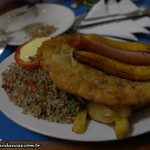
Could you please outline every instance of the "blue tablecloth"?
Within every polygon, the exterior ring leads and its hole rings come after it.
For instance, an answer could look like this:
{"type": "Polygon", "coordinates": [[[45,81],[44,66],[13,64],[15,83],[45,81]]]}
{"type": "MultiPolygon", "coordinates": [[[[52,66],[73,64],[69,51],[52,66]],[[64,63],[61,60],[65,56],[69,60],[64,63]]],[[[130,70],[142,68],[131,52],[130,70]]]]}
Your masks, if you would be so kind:
{"type": "MultiPolygon", "coordinates": [[[[31,131],[22,127],[14,122],[8,118],[0,111],[0,142],[1,140],[6,141],[35,141],[56,140],[56,139],[42,135],[39,134],[31,131]]],[[[54,0],[45,0],[42,2],[49,3],[49,2],[54,3],[64,5],[70,8],[74,11],[75,15],[77,16],[86,12],[84,5],[82,5],[76,9],[72,9],[70,6],[72,2],[73,1],[67,0],[69,1],[59,2],[54,2],[54,0]]],[[[0,57],[0,63],[8,56],[16,50],[17,46],[12,46],[8,45],[3,53],[0,57]]],[[[138,40],[139,41],[150,43],[150,34],[147,35],[143,34],[137,34],[138,40]]],[[[143,0],[139,2],[136,2],[137,5],[140,6],[144,4],[144,3],[148,5],[146,6],[150,6],[150,1],[148,0],[143,0]]]]}

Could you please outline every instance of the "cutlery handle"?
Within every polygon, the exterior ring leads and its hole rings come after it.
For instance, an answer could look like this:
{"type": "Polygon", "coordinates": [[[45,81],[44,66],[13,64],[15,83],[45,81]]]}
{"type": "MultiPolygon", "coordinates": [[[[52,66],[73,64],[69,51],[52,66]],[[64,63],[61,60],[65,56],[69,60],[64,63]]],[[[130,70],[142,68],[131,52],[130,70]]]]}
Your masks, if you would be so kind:
{"type": "Polygon", "coordinates": [[[105,24],[114,22],[126,20],[131,19],[136,19],[142,17],[147,16],[147,14],[144,14],[140,15],[136,16],[136,15],[128,17],[126,16],[122,18],[116,18],[118,19],[113,18],[109,20],[105,21],[100,21],[95,23],[84,25],[80,25],[80,23],[76,24],[75,28],[79,29],[80,28],[84,28],[93,26],[105,24]]]}
{"type": "Polygon", "coordinates": [[[138,10],[131,12],[123,14],[122,13],[114,14],[110,15],[112,14],[105,16],[96,17],[90,18],[86,18],[85,16],[84,21],[90,21],[100,19],[104,19],[112,17],[117,17],[121,16],[128,17],[134,17],[138,16],[136,17],[140,16],[139,17],[143,15],[150,15],[150,10],[149,9],[142,8],[140,8],[144,10],[138,10]]]}

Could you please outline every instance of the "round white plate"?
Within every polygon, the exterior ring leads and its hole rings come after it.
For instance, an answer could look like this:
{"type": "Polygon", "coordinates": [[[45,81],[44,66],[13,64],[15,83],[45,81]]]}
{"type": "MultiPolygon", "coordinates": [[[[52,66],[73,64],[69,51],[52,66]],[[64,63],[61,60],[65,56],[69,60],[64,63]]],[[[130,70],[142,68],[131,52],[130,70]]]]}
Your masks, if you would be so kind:
{"type": "MultiPolygon", "coordinates": [[[[9,118],[18,124],[28,129],[38,133],[52,137],[69,140],[80,141],[92,141],[90,142],[97,141],[105,141],[116,140],[115,133],[113,127],[113,126],[95,122],[96,121],[90,121],[84,134],[75,134],[72,130],[72,124],[62,124],[49,122],[45,120],[37,119],[33,117],[30,115],[25,115],[21,113],[22,109],[10,102],[6,93],[1,87],[0,90],[0,96],[1,94],[0,103],[0,110],[9,118]]],[[[130,120],[130,122],[131,134],[128,136],[131,137],[136,136],[147,132],[150,131],[150,107],[149,107],[135,113],[130,120]]],[[[7,66],[11,64],[12,60],[14,60],[14,54],[12,54],[0,64],[0,74],[7,68],[9,68],[7,66]]],[[[0,75],[0,83],[2,83],[2,78],[0,75]]]]}
{"type": "MultiPolygon", "coordinates": [[[[75,16],[73,11],[67,7],[61,5],[53,4],[38,4],[34,7],[28,12],[22,15],[15,17],[10,17],[10,15],[14,14],[23,10],[26,7],[21,7],[16,9],[9,12],[4,15],[0,16],[0,29],[3,29],[9,32],[10,31],[15,31],[20,29],[27,25],[29,25],[39,23],[44,23],[46,24],[55,26],[57,29],[54,33],[49,36],[56,36],[61,34],[68,30],[73,24],[75,19],[75,16]]],[[[14,45],[18,45],[22,44],[28,40],[29,40],[29,38],[25,32],[25,31],[22,30],[11,34],[10,36],[13,37],[9,43],[9,44],[14,45]]]]}

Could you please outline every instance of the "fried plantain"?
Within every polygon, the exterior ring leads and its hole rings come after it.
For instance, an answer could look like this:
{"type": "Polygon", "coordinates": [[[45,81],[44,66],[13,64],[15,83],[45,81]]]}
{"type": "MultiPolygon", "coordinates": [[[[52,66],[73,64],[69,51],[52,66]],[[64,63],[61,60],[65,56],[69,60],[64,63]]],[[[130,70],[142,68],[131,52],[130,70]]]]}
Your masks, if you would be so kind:
{"type": "Polygon", "coordinates": [[[116,48],[123,50],[131,51],[140,52],[150,52],[150,44],[149,44],[142,42],[134,42],[118,41],[109,39],[102,37],[98,35],[91,34],[87,34],[83,36],[89,39],[95,40],[96,41],[101,42],[110,46],[116,48]]]}
{"type": "Polygon", "coordinates": [[[123,78],[133,80],[141,81],[145,81],[150,80],[150,66],[138,66],[125,64],[111,59],[101,55],[95,53],[84,51],[74,51],[73,53],[73,57],[77,59],[79,61],[83,63],[85,63],[101,70],[109,74],[110,74],[123,78]]]}

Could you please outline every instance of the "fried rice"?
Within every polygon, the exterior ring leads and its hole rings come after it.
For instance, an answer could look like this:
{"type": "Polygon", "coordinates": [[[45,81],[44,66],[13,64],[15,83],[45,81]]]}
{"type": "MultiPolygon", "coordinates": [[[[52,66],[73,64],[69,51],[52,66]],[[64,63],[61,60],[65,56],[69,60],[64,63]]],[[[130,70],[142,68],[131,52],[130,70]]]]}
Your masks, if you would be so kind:
{"type": "Polygon", "coordinates": [[[6,91],[9,98],[14,104],[22,108],[24,114],[28,114],[28,113],[37,118],[47,120],[51,122],[68,123],[73,123],[76,115],[78,111],[84,107],[77,99],[76,96],[65,92],[55,86],[55,85],[51,80],[48,75],[41,67],[33,69],[24,69],[19,67],[18,64],[14,63],[9,66],[9,68],[2,73],[3,82],[2,87],[6,91]]]}
{"type": "Polygon", "coordinates": [[[37,24],[30,29],[26,30],[27,35],[32,39],[35,38],[46,37],[55,32],[57,29],[55,26],[51,25],[49,25],[40,23],[38,24],[37,24]]]}

